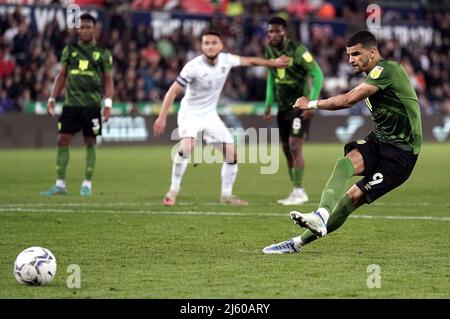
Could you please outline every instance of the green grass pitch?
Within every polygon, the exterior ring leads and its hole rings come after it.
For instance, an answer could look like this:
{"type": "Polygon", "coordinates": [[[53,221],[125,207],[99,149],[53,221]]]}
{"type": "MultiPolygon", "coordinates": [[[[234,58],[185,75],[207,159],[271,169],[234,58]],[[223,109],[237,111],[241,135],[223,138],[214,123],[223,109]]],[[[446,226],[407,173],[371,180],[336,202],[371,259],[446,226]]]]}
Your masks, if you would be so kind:
{"type": "Polygon", "coordinates": [[[307,144],[305,150],[307,167],[304,183],[311,202],[301,207],[281,206],[275,202],[290,192],[286,166],[281,154],[279,174],[260,175],[260,164],[241,164],[234,190],[236,194],[249,201],[248,207],[226,207],[218,204],[220,185],[220,164],[202,164],[197,167],[189,166],[184,178],[177,206],[168,208],[161,205],[161,200],[169,185],[171,166],[168,146],[124,147],[99,147],[92,198],[82,198],[79,194],[84,168],[84,148],[72,148],[67,179],[69,195],[43,199],[38,193],[54,183],[55,149],[31,150],[0,150],[0,157],[0,298],[374,298],[450,298],[450,240],[450,144],[425,144],[413,174],[405,184],[369,206],[364,206],[354,212],[344,225],[334,233],[306,247],[299,255],[264,255],[260,250],[265,246],[299,234],[303,231],[290,221],[288,214],[291,209],[309,211],[317,207],[322,190],[338,157],[342,155],[342,144],[307,144]],[[42,246],[51,250],[58,260],[58,272],[49,286],[33,287],[18,284],[13,277],[12,268],[16,254],[30,246],[42,246]],[[69,275],[66,268],[74,263],[81,268],[81,288],[69,289],[66,284],[69,275]],[[380,265],[381,288],[367,288],[368,265],[380,265]]]}

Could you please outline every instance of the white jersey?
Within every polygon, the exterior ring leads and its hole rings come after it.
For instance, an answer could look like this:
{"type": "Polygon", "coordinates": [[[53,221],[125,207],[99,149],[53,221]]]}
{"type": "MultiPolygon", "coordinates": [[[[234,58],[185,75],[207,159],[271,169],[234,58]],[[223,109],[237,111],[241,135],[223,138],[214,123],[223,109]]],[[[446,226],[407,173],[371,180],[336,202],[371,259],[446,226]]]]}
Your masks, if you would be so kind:
{"type": "Polygon", "coordinates": [[[181,114],[202,115],[217,111],[217,106],[221,92],[226,81],[230,68],[241,65],[240,57],[229,53],[219,53],[217,63],[213,66],[207,63],[203,55],[197,57],[188,62],[183,68],[176,80],[181,85],[186,88],[185,94],[181,101],[179,113],[181,114]]]}

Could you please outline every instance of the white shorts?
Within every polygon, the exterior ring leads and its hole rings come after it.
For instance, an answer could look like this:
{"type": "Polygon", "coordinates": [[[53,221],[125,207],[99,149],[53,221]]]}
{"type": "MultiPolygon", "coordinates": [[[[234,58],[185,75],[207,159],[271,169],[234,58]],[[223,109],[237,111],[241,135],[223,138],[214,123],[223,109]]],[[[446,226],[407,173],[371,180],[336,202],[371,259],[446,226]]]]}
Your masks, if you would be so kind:
{"type": "Polygon", "coordinates": [[[178,134],[180,139],[188,137],[196,138],[202,137],[206,143],[222,143],[233,144],[234,140],[230,132],[220,118],[217,113],[213,113],[204,115],[196,115],[182,114],[178,113],[178,134]],[[202,132],[203,136],[200,135],[202,132]]]}

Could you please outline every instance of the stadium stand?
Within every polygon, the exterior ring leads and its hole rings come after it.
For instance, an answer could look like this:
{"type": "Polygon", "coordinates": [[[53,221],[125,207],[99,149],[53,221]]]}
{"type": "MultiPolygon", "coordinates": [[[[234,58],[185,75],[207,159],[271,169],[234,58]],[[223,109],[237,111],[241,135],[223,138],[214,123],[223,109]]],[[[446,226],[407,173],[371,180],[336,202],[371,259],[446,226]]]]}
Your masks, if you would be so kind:
{"type": "MultiPolygon", "coordinates": [[[[165,92],[187,60],[199,53],[197,38],[190,28],[177,28],[170,34],[157,34],[146,24],[132,22],[132,13],[156,10],[198,16],[205,13],[212,14],[209,24],[221,30],[224,36],[226,49],[237,54],[262,56],[265,33],[265,23],[270,15],[278,12],[289,18],[292,35],[307,45],[317,59],[325,74],[325,82],[322,98],[347,90],[361,80],[351,74],[345,50],[345,36],[356,29],[365,28],[366,17],[356,12],[365,12],[363,2],[339,0],[326,2],[320,1],[228,1],[136,0],[132,1],[80,0],[74,2],[83,5],[93,5],[104,10],[98,32],[100,43],[111,49],[114,57],[115,101],[143,101],[160,102],[165,92]],[[347,34],[335,35],[323,24],[319,23],[305,28],[305,24],[310,20],[325,21],[337,21],[347,25],[347,34]]],[[[56,19],[40,31],[31,29],[29,22],[17,6],[15,11],[4,10],[0,16],[0,112],[23,111],[26,101],[46,101],[58,68],[58,63],[63,47],[74,36],[68,30],[59,28],[56,19]]],[[[392,1],[384,1],[386,10],[383,14],[382,24],[387,25],[400,20],[410,25],[423,25],[432,27],[433,37],[427,42],[417,36],[405,42],[399,37],[381,37],[380,47],[383,58],[401,61],[412,78],[424,114],[450,114],[450,21],[450,11],[432,5],[433,1],[415,1],[407,8],[390,7],[392,1]],[[414,10],[414,3],[420,6],[414,10]]],[[[264,97],[266,72],[264,68],[243,68],[233,71],[222,95],[229,101],[262,101],[264,97]]],[[[12,1],[18,3],[38,5],[66,5],[72,1],[45,1],[12,1]]]]}

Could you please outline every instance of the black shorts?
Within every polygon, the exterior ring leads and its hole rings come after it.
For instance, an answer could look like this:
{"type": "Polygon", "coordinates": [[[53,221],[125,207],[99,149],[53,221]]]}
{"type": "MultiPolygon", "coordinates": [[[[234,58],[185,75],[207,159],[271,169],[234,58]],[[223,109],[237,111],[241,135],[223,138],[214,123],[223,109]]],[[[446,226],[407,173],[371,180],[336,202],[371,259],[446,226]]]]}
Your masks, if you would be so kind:
{"type": "Polygon", "coordinates": [[[406,151],[392,145],[381,142],[372,133],[363,140],[358,140],[345,145],[345,155],[355,148],[359,150],[363,158],[365,167],[365,171],[361,175],[365,177],[356,184],[365,195],[365,201],[369,204],[402,184],[408,179],[417,161],[418,155],[414,155],[412,151],[406,151]]]}
{"type": "Polygon", "coordinates": [[[101,107],[79,107],[65,106],[60,117],[58,121],[58,133],[74,134],[81,130],[82,130],[84,136],[89,137],[96,137],[97,135],[101,135],[102,124],[101,117],[101,107]]]}
{"type": "Polygon", "coordinates": [[[282,143],[288,143],[289,137],[290,136],[305,138],[309,137],[308,136],[310,124],[310,120],[304,120],[300,115],[302,111],[300,110],[291,110],[293,111],[282,112],[278,112],[277,117],[277,121],[280,133],[280,136],[282,143]]]}

